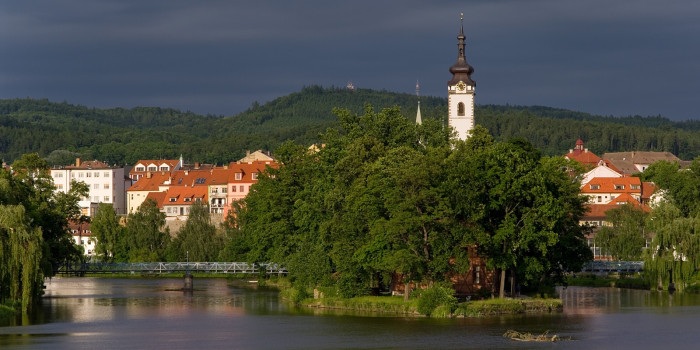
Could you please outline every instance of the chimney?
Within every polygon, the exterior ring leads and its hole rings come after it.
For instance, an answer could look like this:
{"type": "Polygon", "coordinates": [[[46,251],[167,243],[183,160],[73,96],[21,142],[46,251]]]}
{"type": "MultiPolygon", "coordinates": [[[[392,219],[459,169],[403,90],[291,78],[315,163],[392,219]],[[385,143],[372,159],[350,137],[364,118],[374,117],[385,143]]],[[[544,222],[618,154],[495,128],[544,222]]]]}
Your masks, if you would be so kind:
{"type": "Polygon", "coordinates": [[[75,165],[76,167],[80,167],[81,163],[81,158],[77,157],[79,158],[76,158],[75,165]]]}
{"type": "Polygon", "coordinates": [[[250,154],[250,150],[246,150],[246,156],[249,156],[250,154]]]}
{"type": "Polygon", "coordinates": [[[195,162],[194,165],[194,169],[196,170],[200,168],[200,162],[195,162]]]}
{"type": "Polygon", "coordinates": [[[147,179],[148,179],[152,178],[152,174],[149,170],[146,175],[147,179]]]}

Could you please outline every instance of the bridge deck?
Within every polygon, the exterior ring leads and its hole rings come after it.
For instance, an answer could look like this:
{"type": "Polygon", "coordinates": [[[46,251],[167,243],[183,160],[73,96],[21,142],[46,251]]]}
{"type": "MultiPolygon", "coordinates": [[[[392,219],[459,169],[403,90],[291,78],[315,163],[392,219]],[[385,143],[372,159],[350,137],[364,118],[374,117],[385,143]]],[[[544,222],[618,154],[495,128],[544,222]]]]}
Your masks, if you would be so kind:
{"type": "Polygon", "coordinates": [[[254,264],[243,262],[140,262],[136,263],[94,263],[72,264],[63,265],[58,268],[57,274],[69,274],[76,275],[110,273],[138,273],[157,274],[183,272],[193,272],[231,274],[260,274],[262,270],[267,275],[278,274],[287,274],[287,270],[274,263],[264,263],[254,264]]]}
{"type": "Polygon", "coordinates": [[[639,272],[643,271],[644,267],[644,261],[592,261],[583,266],[582,272],[605,273],[619,272],[620,273],[632,273],[639,272]]]}

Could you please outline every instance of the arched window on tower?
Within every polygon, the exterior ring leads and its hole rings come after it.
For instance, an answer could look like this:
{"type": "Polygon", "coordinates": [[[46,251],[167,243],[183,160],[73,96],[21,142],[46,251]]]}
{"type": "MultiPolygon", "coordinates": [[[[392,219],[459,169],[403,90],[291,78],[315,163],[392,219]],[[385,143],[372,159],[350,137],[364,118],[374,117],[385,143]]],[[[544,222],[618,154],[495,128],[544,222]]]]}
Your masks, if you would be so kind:
{"type": "Polygon", "coordinates": [[[457,107],[457,112],[458,116],[464,116],[465,114],[465,107],[464,103],[460,102],[457,107]]]}

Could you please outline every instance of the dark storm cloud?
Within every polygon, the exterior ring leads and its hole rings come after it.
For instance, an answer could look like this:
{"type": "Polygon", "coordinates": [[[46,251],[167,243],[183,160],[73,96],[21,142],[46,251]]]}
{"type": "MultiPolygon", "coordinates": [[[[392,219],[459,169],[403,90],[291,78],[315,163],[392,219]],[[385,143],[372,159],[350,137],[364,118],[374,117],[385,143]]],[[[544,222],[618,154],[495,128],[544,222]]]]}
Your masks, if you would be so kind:
{"type": "Polygon", "coordinates": [[[468,60],[476,68],[477,103],[548,105],[608,115],[663,115],[675,119],[700,118],[694,109],[700,67],[697,62],[700,6],[693,0],[649,1],[565,0],[515,1],[355,1],[351,2],[309,1],[252,1],[116,0],[10,1],[0,5],[0,98],[28,96],[101,107],[148,105],[178,108],[203,113],[231,115],[247,108],[254,101],[263,102],[313,84],[342,86],[350,80],[360,87],[412,93],[416,80],[420,80],[422,95],[444,96],[450,68],[456,57],[456,35],[459,29],[459,12],[464,12],[468,60]]]}

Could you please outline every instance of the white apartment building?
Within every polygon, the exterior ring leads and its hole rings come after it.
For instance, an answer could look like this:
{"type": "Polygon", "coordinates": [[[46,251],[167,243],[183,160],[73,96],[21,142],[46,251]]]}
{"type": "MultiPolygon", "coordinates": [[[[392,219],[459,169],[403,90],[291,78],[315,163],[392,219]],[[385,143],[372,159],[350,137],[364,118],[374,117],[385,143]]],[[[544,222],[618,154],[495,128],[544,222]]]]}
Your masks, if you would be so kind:
{"type": "Polygon", "coordinates": [[[51,169],[51,175],[57,190],[65,193],[71,190],[71,180],[73,180],[85,183],[89,188],[89,193],[87,197],[82,198],[79,204],[85,216],[93,216],[99,203],[107,203],[112,204],[117,215],[126,213],[126,189],[131,185],[131,180],[125,177],[125,169],[111,166],[99,161],[82,161],[78,158],[74,165],[58,167],[51,169]]]}

